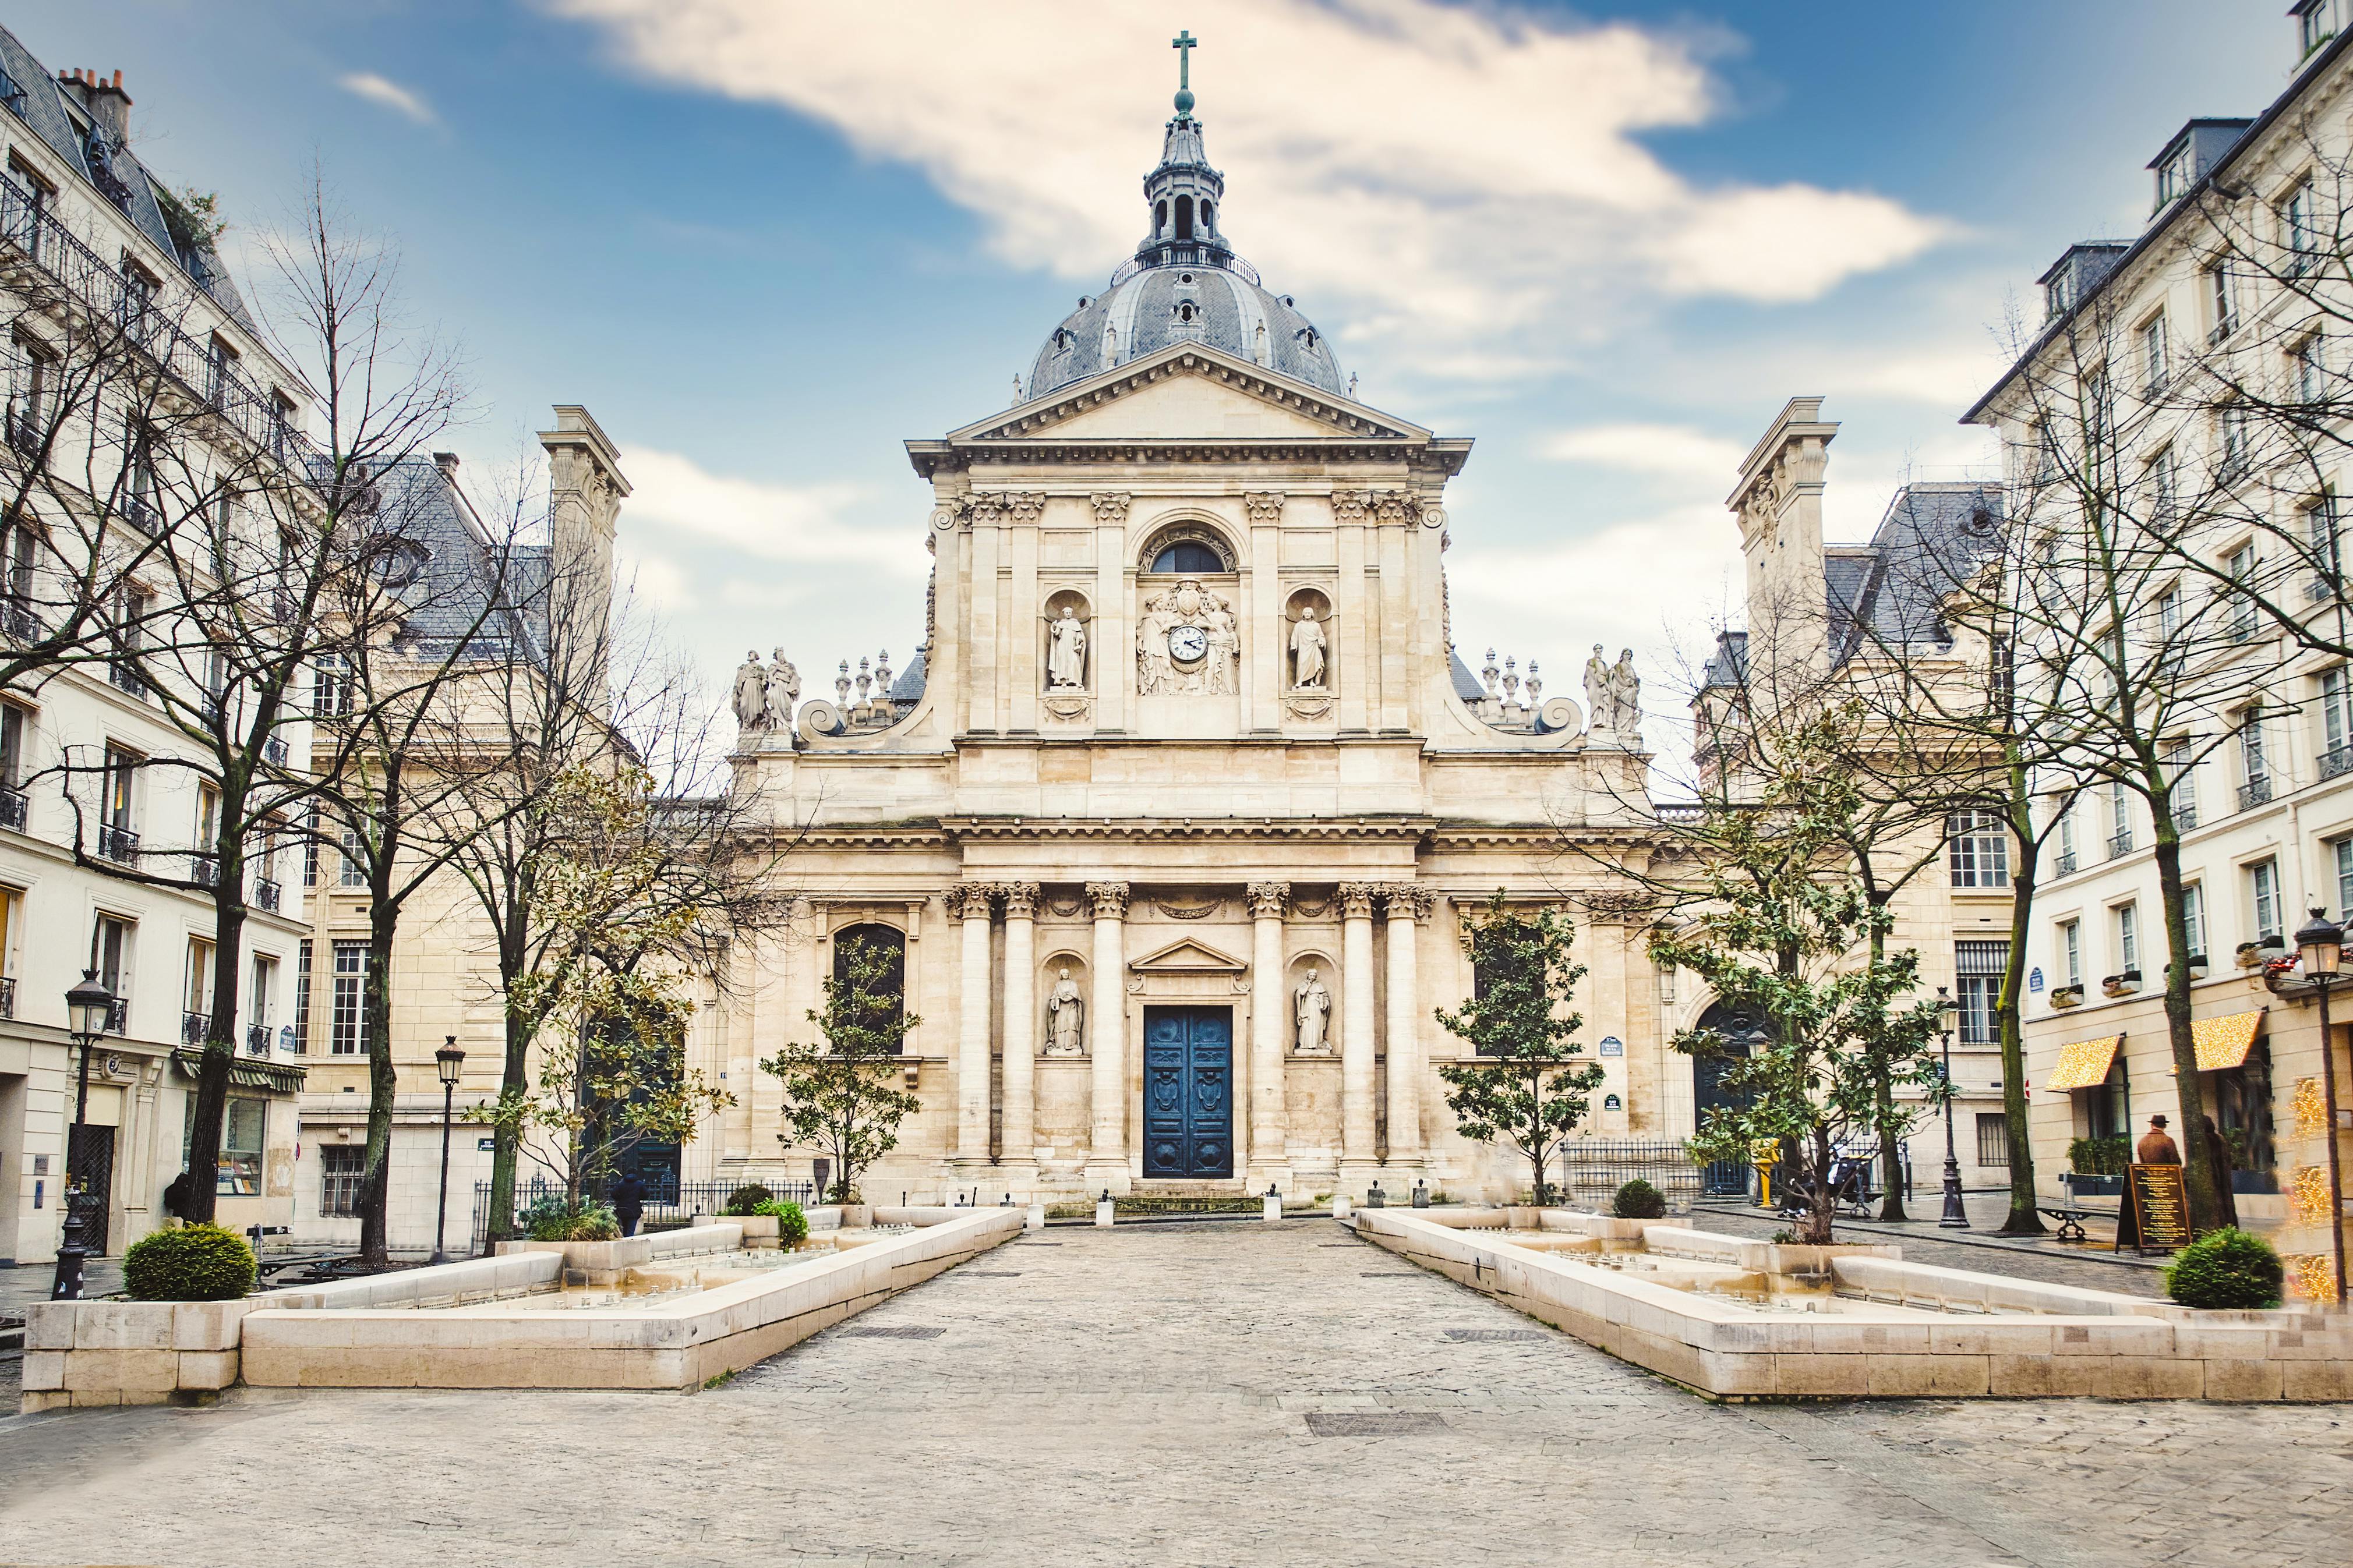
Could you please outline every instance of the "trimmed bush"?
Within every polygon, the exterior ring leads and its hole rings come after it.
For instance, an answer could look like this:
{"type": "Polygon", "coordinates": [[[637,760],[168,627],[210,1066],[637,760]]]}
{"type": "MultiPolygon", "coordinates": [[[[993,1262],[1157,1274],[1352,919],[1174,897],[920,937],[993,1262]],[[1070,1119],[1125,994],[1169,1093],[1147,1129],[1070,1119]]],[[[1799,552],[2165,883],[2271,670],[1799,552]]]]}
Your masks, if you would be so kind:
{"type": "Polygon", "coordinates": [[[1645,1180],[1636,1177],[1618,1188],[1613,1199],[1612,1213],[1616,1217],[1634,1219],[1654,1219],[1666,1217],[1667,1208],[1665,1195],[1645,1180]]]}
{"type": "Polygon", "coordinates": [[[559,1205],[535,1205],[530,1215],[529,1237],[533,1241],[575,1242],[613,1240],[620,1237],[619,1222],[610,1208],[596,1205],[586,1205],[575,1211],[559,1205]]]}
{"type": "Polygon", "coordinates": [[[245,1239],[235,1232],[212,1223],[156,1231],[131,1245],[124,1257],[124,1281],[132,1299],[143,1301],[206,1301],[241,1299],[250,1293],[258,1278],[257,1257],[245,1239]]]}
{"type": "Polygon", "coordinates": [[[800,1205],[794,1202],[771,1200],[761,1205],[756,1212],[777,1218],[780,1246],[789,1248],[805,1240],[809,1233],[809,1224],[800,1205]]]}
{"type": "Polygon", "coordinates": [[[2261,1237],[2233,1227],[2207,1233],[2182,1249],[2164,1271],[2168,1296],[2180,1304],[2200,1309],[2263,1309],[2280,1304],[2284,1268],[2274,1248],[2261,1237]]]}
{"type": "Polygon", "coordinates": [[[773,1201],[774,1194],[763,1184],[754,1183],[743,1185],[732,1191],[719,1212],[722,1216],[737,1217],[759,1215],[767,1212],[765,1206],[773,1201]]]}

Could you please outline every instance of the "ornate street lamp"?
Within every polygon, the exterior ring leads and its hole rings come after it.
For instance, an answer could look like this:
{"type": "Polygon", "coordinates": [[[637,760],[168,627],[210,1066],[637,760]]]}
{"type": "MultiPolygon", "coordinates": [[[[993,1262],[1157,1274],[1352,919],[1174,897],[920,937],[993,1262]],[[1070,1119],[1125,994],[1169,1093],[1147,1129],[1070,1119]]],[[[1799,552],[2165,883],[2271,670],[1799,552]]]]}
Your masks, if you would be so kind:
{"type": "Polygon", "coordinates": [[[445,1109],[439,1178],[439,1195],[437,1209],[436,1245],[429,1262],[438,1265],[450,1261],[445,1250],[445,1240],[451,1131],[455,1089],[460,1078],[465,1053],[456,1044],[455,1035],[450,1035],[435,1055],[438,1078],[445,1090],[445,1109]]]}
{"type": "Polygon", "coordinates": [[[69,1032],[79,1048],[75,1117],[69,1132],[64,1193],[66,1215],[53,1277],[52,1300],[79,1300],[83,1289],[86,1251],[87,1205],[81,1189],[88,1174],[79,1163],[86,1145],[86,1117],[90,1058],[98,1039],[103,1035],[115,1000],[90,968],[66,994],[69,1032]]]}
{"type": "Polygon", "coordinates": [[[1950,1052],[1953,1032],[1949,1023],[1958,1011],[1958,1004],[1948,995],[1947,987],[1937,987],[1937,1011],[1946,1026],[1941,1029],[1942,1068],[1945,1092],[1944,1119],[1947,1146],[1943,1182],[1943,1212],[1938,1224],[1942,1228],[1970,1228],[1964,1204],[1955,1137],[1952,1100],[1953,1096],[1950,1052]]]}
{"type": "Polygon", "coordinates": [[[2334,1071],[2335,1050],[2329,1007],[2329,992],[2341,978],[2343,929],[2327,921],[2323,908],[2311,909],[2311,921],[2295,935],[2304,973],[2318,994],[2329,1200],[2328,1226],[2336,1301],[2346,1300],[2347,1271],[2343,1236],[2343,1184],[2338,1148],[2338,1107],[2334,1071]]]}

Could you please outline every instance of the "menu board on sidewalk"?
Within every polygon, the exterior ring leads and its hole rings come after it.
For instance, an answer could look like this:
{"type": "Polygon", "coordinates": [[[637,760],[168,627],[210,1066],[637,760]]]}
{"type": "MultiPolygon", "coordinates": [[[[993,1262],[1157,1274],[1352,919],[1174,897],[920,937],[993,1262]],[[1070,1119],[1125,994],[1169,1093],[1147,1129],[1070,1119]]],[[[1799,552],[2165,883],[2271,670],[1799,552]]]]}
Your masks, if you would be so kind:
{"type": "Polygon", "coordinates": [[[2115,1251],[2131,1246],[2143,1254],[2175,1251],[2190,1240],[2183,1173],[2179,1164],[2128,1164],[2119,1212],[2115,1251]]]}

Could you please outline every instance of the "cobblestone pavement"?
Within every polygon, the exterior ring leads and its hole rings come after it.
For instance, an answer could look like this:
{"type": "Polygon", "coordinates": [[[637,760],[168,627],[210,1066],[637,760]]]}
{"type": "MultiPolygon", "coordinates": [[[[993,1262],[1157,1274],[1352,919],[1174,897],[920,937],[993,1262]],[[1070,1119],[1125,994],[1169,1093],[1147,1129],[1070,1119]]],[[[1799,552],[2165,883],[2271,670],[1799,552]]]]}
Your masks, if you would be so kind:
{"type": "Polygon", "coordinates": [[[1983,1402],[1726,1407],[1709,1405],[1317,1222],[1056,1230],[1005,1247],[712,1390],[691,1396],[437,1392],[239,1398],[209,1410],[139,1410],[0,1420],[0,1558],[41,1563],[312,1564],[1610,1564],[1612,1568],[2210,1565],[2343,1568],[2353,1536],[2353,1408],[1983,1402]],[[942,1330],[930,1339],[874,1336],[882,1328],[942,1330]]]}

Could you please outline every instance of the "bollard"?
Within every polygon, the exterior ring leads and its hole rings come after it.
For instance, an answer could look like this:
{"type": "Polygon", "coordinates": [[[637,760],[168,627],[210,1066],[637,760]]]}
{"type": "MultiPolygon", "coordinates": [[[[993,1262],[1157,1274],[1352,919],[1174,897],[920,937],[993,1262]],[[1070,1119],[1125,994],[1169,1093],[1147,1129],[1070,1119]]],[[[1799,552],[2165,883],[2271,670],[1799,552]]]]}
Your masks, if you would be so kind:
{"type": "Polygon", "coordinates": [[[1375,1209],[1386,1207],[1386,1194],[1377,1180],[1371,1186],[1366,1199],[1366,1207],[1375,1209]]]}
{"type": "Polygon", "coordinates": [[[1046,1224],[1046,1205],[1041,1201],[1034,1200],[1028,1205],[1025,1228],[1030,1231],[1042,1231],[1046,1224]]]}
{"type": "Polygon", "coordinates": [[[1095,1224],[1099,1227],[1112,1227],[1114,1223],[1114,1206],[1109,1191],[1105,1187],[1097,1204],[1095,1224]]]}
{"type": "Polygon", "coordinates": [[[1262,1196],[1261,1216],[1264,1221],[1277,1221],[1282,1217],[1282,1197],[1278,1187],[1271,1184],[1262,1196]]]}
{"type": "Polygon", "coordinates": [[[1332,1216],[1336,1219],[1348,1219],[1352,1211],[1350,1198],[1345,1194],[1335,1194],[1332,1202],[1332,1216]]]}
{"type": "Polygon", "coordinates": [[[1417,1209],[1425,1209],[1430,1206],[1430,1195],[1425,1181],[1418,1179],[1411,1195],[1410,1206],[1417,1209]]]}

